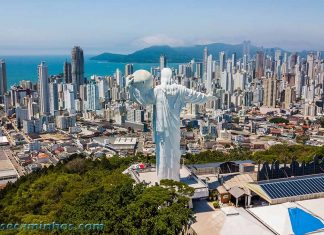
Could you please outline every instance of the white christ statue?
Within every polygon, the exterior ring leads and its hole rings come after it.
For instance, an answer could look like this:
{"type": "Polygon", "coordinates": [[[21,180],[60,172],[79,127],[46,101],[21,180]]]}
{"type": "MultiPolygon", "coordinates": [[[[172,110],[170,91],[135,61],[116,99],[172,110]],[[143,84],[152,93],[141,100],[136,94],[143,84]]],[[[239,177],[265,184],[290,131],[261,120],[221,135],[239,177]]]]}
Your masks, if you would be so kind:
{"type": "Polygon", "coordinates": [[[200,93],[180,85],[174,83],[172,79],[172,72],[170,68],[164,68],[161,72],[161,84],[153,88],[153,78],[151,74],[144,70],[139,70],[127,78],[127,87],[129,88],[130,98],[134,101],[141,105],[153,105],[153,136],[156,146],[155,152],[156,156],[156,166],[158,181],[165,179],[180,180],[180,159],[181,155],[180,148],[180,113],[187,103],[202,104],[215,98],[212,95],[200,93]]]}

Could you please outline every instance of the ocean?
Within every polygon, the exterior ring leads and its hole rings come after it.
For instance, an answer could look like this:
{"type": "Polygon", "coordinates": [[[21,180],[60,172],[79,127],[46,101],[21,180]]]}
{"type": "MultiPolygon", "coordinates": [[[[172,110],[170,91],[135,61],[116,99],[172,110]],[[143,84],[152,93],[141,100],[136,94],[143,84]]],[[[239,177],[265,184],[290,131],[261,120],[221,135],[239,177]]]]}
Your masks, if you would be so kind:
{"type": "MultiPolygon", "coordinates": [[[[37,72],[37,67],[41,61],[45,61],[48,67],[48,71],[49,75],[55,75],[59,74],[63,72],[63,65],[66,60],[70,61],[70,56],[47,56],[44,55],[40,56],[4,56],[0,58],[1,59],[5,59],[6,63],[7,71],[7,78],[8,88],[15,84],[19,84],[19,81],[24,80],[31,80],[33,83],[37,81],[38,77],[37,72]]],[[[90,60],[91,56],[85,56],[85,77],[89,77],[92,75],[106,76],[114,74],[118,67],[124,74],[125,64],[127,63],[117,63],[96,61],[90,60]]],[[[157,63],[134,63],[134,70],[143,69],[150,71],[150,68],[158,66],[160,65],[157,63]]],[[[178,64],[168,64],[168,66],[177,68],[178,64]]]]}

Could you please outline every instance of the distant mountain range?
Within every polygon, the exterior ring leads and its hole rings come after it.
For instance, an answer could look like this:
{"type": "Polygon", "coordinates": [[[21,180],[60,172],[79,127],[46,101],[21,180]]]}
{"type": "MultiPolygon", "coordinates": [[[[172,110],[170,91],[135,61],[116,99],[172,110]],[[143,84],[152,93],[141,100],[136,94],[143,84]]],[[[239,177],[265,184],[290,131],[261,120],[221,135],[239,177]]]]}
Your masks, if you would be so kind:
{"type": "MultiPolygon", "coordinates": [[[[237,44],[213,43],[213,44],[182,47],[158,46],[153,46],[136,51],[130,54],[126,54],[103,53],[99,55],[95,56],[91,58],[92,60],[125,63],[158,63],[160,55],[162,54],[166,55],[168,63],[181,63],[188,62],[192,59],[195,59],[197,61],[202,61],[204,47],[208,47],[208,53],[213,55],[216,60],[219,58],[219,52],[224,51],[229,57],[232,53],[236,52],[238,58],[242,58],[243,48],[243,44],[237,44]]],[[[262,48],[268,54],[274,54],[275,50],[279,49],[285,52],[285,50],[278,48],[262,48]]],[[[253,55],[257,52],[256,51],[262,49],[252,45],[250,47],[250,54],[253,55]]],[[[306,55],[308,51],[300,52],[302,56],[306,55]]]]}

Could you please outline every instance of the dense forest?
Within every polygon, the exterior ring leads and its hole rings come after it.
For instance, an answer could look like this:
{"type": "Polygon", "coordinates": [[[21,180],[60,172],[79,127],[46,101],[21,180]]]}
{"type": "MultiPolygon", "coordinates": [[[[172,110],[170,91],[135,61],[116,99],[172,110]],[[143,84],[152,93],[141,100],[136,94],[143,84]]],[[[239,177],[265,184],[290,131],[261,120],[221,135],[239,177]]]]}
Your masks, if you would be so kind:
{"type": "MultiPolygon", "coordinates": [[[[164,182],[164,187],[155,186],[149,187],[140,184],[134,185],[134,181],[127,175],[120,173],[132,159],[114,157],[110,159],[94,160],[88,160],[79,156],[75,156],[66,163],[57,165],[23,177],[0,192],[0,224],[16,223],[23,224],[47,223],[72,224],[104,224],[103,231],[92,231],[93,234],[177,234],[193,219],[191,211],[188,207],[188,195],[194,192],[188,186],[172,181],[164,182]]],[[[60,234],[81,234],[80,229],[60,231],[60,234]]],[[[0,234],[18,234],[16,230],[0,231],[0,234]]],[[[29,234],[41,234],[40,230],[35,230],[29,234]]],[[[26,230],[21,230],[19,234],[26,234],[26,230]]],[[[86,230],[85,235],[90,233],[86,230]]]]}
{"type": "MultiPolygon", "coordinates": [[[[193,193],[192,188],[177,182],[169,181],[160,182],[164,187],[156,186],[150,187],[140,184],[135,185],[133,180],[127,175],[122,174],[122,171],[135,162],[154,163],[154,156],[144,156],[140,155],[122,158],[116,156],[108,159],[104,158],[97,160],[88,159],[81,155],[75,155],[66,161],[20,178],[16,183],[8,185],[4,190],[0,191],[0,224],[16,223],[23,224],[47,223],[74,224],[104,224],[103,231],[92,231],[93,234],[177,234],[195,219],[192,212],[188,207],[188,196],[193,193]]],[[[208,151],[193,155],[186,154],[183,158],[185,164],[229,161],[249,159],[258,162],[278,160],[290,162],[294,158],[298,161],[311,161],[314,155],[324,158],[324,147],[317,147],[302,145],[274,145],[267,150],[254,152],[239,148],[231,150],[228,154],[216,151],[208,151]]],[[[4,231],[0,230],[0,234],[26,234],[26,230],[8,230],[4,231]]],[[[60,234],[79,234],[83,232],[75,229],[60,231],[60,234]]],[[[42,234],[36,230],[28,234],[42,234]]],[[[52,231],[53,235],[58,231],[52,231]]],[[[89,230],[83,233],[89,234],[89,230]]]]}

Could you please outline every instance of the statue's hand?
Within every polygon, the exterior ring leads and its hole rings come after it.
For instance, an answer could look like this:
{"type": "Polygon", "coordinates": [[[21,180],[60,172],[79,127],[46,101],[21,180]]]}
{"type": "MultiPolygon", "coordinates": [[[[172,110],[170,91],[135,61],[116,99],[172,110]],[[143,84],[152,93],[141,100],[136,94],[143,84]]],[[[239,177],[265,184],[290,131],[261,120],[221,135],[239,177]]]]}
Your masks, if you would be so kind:
{"type": "Polygon", "coordinates": [[[208,101],[211,101],[216,100],[216,97],[210,94],[207,94],[206,96],[208,101]]]}
{"type": "Polygon", "coordinates": [[[132,75],[128,75],[126,78],[126,87],[127,87],[131,86],[134,82],[134,76],[132,75]]]}

